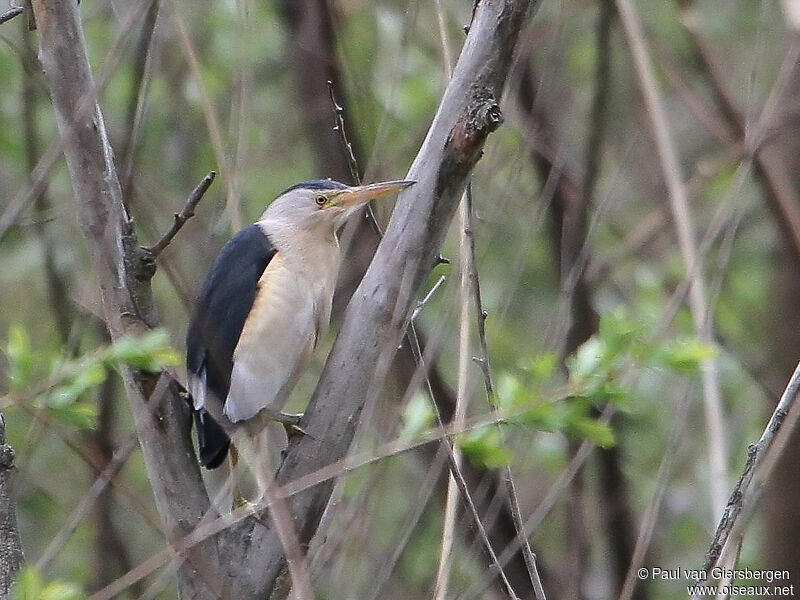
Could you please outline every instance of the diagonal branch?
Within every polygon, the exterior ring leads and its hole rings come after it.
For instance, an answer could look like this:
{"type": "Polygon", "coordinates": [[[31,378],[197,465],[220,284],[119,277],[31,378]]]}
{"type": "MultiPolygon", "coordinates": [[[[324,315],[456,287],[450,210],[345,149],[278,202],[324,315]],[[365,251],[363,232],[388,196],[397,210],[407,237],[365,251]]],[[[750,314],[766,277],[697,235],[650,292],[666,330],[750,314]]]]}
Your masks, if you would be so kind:
{"type": "MultiPolygon", "coordinates": [[[[403,335],[417,290],[437,259],[439,249],[468,176],[479,157],[487,135],[499,125],[502,117],[495,99],[501,96],[519,33],[532,1],[509,0],[480,3],[456,69],[421,149],[407,176],[419,183],[400,195],[384,238],[366,274],[347,308],[342,326],[301,426],[311,435],[291,441],[285,460],[276,478],[279,486],[344,457],[354,434],[365,397],[382,382],[390,361],[403,335]]],[[[285,564],[274,530],[267,530],[250,519],[231,530],[228,541],[250,536],[249,549],[227,544],[223,551],[235,557],[231,566],[238,580],[250,575],[252,587],[241,591],[241,597],[263,597],[285,564]]],[[[312,537],[333,486],[328,481],[291,498],[288,503],[303,542],[312,537]]]]}

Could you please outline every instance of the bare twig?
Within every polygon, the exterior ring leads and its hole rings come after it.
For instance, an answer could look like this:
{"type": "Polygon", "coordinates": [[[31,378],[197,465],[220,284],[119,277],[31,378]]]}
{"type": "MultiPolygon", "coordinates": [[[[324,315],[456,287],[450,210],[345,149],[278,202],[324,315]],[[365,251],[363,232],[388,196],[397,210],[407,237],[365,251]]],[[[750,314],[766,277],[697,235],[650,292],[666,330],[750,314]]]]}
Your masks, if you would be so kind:
{"type": "MultiPolygon", "coordinates": [[[[471,184],[468,182],[464,202],[464,239],[466,246],[465,256],[467,264],[466,268],[469,273],[469,284],[473,295],[474,307],[477,313],[477,328],[479,340],[480,355],[476,360],[483,372],[486,394],[490,409],[495,409],[496,401],[491,373],[486,335],[485,324],[488,314],[483,307],[479,277],[477,268],[472,215],[473,208],[471,184]]],[[[510,466],[506,465],[503,470],[505,483],[512,515],[518,538],[537,600],[545,600],[545,595],[541,580],[536,564],[536,559],[525,534],[524,524],[513,475],[510,466]]]]}
{"type": "Polygon", "coordinates": [[[335,122],[333,130],[338,132],[344,146],[345,154],[352,179],[354,183],[360,184],[361,180],[356,159],[354,155],[353,147],[347,136],[344,119],[344,109],[337,101],[335,97],[332,81],[328,80],[327,83],[329,94],[334,113],[335,122]]]}
{"type": "Polygon", "coordinates": [[[211,185],[217,174],[212,169],[195,188],[187,199],[186,203],[180,213],[175,213],[172,226],[156,244],[147,249],[155,258],[168,246],[186,222],[189,219],[195,215],[195,208],[211,185]]]}
{"type": "MultiPolygon", "coordinates": [[[[326,482],[330,482],[345,474],[396,455],[416,449],[436,441],[440,441],[490,425],[495,425],[505,419],[511,419],[520,415],[492,413],[467,420],[461,428],[438,425],[414,439],[398,438],[385,443],[375,449],[349,455],[276,488],[273,499],[288,499],[308,491],[326,482]]],[[[155,554],[108,586],[92,595],[89,600],[108,600],[115,597],[132,584],[168,563],[176,552],[184,552],[227,529],[235,530],[236,526],[270,508],[270,500],[265,498],[261,503],[236,509],[230,514],[217,517],[204,522],[184,537],[172,541],[170,546],[155,554]]],[[[489,566],[489,573],[496,569],[494,564],[489,566]]],[[[482,580],[488,582],[488,577],[482,580]]]]}
{"type": "Polygon", "coordinates": [[[24,7],[18,6],[11,9],[0,14],[0,25],[10,20],[24,12],[24,7]]]}
{"type": "Polygon", "coordinates": [[[446,280],[446,276],[442,275],[426,294],[424,298],[418,301],[411,316],[411,321],[415,320],[424,308],[436,293],[446,280]]]}
{"type": "MultiPolygon", "coordinates": [[[[459,333],[457,391],[453,417],[451,421],[456,427],[463,423],[469,403],[468,381],[470,358],[470,327],[469,323],[470,301],[470,276],[468,259],[469,253],[466,224],[467,220],[465,213],[468,207],[465,193],[460,201],[459,220],[461,231],[459,247],[460,259],[459,314],[459,333]]],[[[455,526],[458,496],[458,486],[452,474],[448,479],[440,556],[434,591],[434,600],[444,600],[447,596],[455,535],[455,526]]],[[[443,49],[447,58],[447,51],[441,7],[437,1],[443,49]]],[[[454,459],[460,470],[462,461],[462,454],[458,448],[454,448],[454,459]]],[[[450,68],[448,60],[447,65],[449,77],[450,68]]]]}
{"type": "MultiPolygon", "coordinates": [[[[629,44],[650,120],[657,151],[668,190],[669,203],[676,229],[677,236],[687,273],[695,273],[690,280],[688,303],[696,333],[701,342],[712,343],[711,318],[707,310],[703,278],[699,268],[699,260],[686,190],[683,181],[675,148],[670,136],[669,126],[652,69],[641,25],[635,8],[630,0],[615,0],[616,4],[629,44]]],[[[712,357],[701,369],[710,472],[710,495],[712,514],[718,517],[724,501],[727,484],[727,456],[723,410],[716,361],[712,357]]]]}
{"type": "Polygon", "coordinates": [[[724,563],[726,556],[733,549],[730,541],[736,538],[735,533],[742,533],[747,519],[740,519],[742,514],[752,510],[760,497],[761,486],[751,486],[754,479],[761,478],[762,483],[768,473],[767,468],[773,466],[776,458],[773,453],[779,434],[784,440],[788,438],[797,418],[792,420],[791,426],[781,427],[791,411],[798,412],[796,400],[800,391],[800,363],[798,363],[776,407],[758,441],[748,447],[746,463],[737,483],[730,496],[712,542],[707,553],[702,570],[707,573],[714,567],[724,563]],[[764,460],[768,454],[773,454],[771,464],[764,460]]]}
{"type": "Polygon", "coordinates": [[[242,227],[239,202],[234,193],[233,179],[231,165],[226,153],[219,122],[213,103],[203,76],[202,70],[184,17],[184,13],[176,2],[172,0],[171,4],[172,8],[171,13],[177,28],[182,49],[193,77],[197,84],[200,94],[203,114],[210,139],[226,191],[226,209],[232,231],[236,231],[242,227]]]}
{"type": "MultiPolygon", "coordinates": [[[[33,0],[39,34],[39,54],[51,94],[72,185],[78,204],[79,222],[87,242],[99,285],[107,324],[113,340],[127,334],[142,333],[159,320],[155,315],[149,282],[136,277],[131,264],[139,247],[132,226],[124,209],[121,190],[102,114],[96,100],[96,88],[89,64],[80,16],[75,3],[49,0],[33,0]]],[[[174,379],[165,373],[153,374],[124,367],[121,372],[134,416],[157,506],[170,539],[178,538],[192,530],[210,507],[188,432],[188,408],[180,398],[174,379]]],[[[211,600],[220,596],[219,553],[213,539],[183,556],[187,567],[178,571],[178,584],[183,596],[211,600]]]]}
{"type": "Polygon", "coordinates": [[[640,579],[636,577],[636,572],[640,567],[646,555],[660,511],[661,505],[668,488],[673,467],[677,459],[681,439],[685,430],[691,402],[691,396],[686,390],[678,403],[673,424],[671,429],[662,460],[659,465],[655,480],[655,487],[649,504],[642,518],[639,533],[630,563],[619,596],[619,600],[629,600],[633,597],[637,583],[641,584],[640,579]]]}
{"type": "Polygon", "coordinates": [[[151,82],[154,58],[153,45],[155,29],[158,19],[161,0],[152,0],[146,14],[133,62],[131,92],[128,100],[127,115],[127,131],[125,137],[125,146],[120,159],[120,179],[126,207],[130,206],[130,200],[133,194],[132,183],[133,183],[135,159],[141,136],[146,107],[146,102],[151,82]]]}
{"type": "MultiPolygon", "coordinates": [[[[61,157],[66,146],[70,139],[63,135],[43,153],[36,166],[31,172],[29,180],[14,196],[8,203],[0,219],[0,242],[9,229],[15,225],[27,207],[42,191],[46,186],[49,175],[61,157]]],[[[144,15],[144,11],[148,8],[151,0],[143,0],[120,27],[122,33],[108,52],[94,86],[90,89],[85,90],[77,103],[76,115],[84,117],[93,107],[90,100],[97,94],[103,91],[116,71],[129,35],[135,30],[134,24],[144,15]]],[[[26,10],[30,30],[36,29],[33,10],[26,10]]],[[[26,0],[26,7],[30,1],[26,0]]]]}
{"type": "Polygon", "coordinates": [[[138,444],[138,437],[134,434],[129,436],[126,440],[114,454],[112,459],[103,471],[96,479],[88,492],[77,505],[61,530],[52,540],[36,564],[36,569],[42,571],[46,569],[70,538],[82,521],[88,517],[96,501],[107,488],[115,476],[125,464],[128,458],[138,444]]]}
{"type": "MultiPolygon", "coordinates": [[[[800,260],[800,201],[791,182],[784,173],[782,166],[776,163],[769,154],[766,154],[756,145],[752,150],[756,174],[764,191],[764,197],[776,218],[775,222],[796,259],[800,260]]],[[[709,83],[719,111],[725,119],[731,135],[737,140],[746,142],[746,123],[728,89],[710,48],[701,34],[698,14],[690,1],[682,0],[680,4],[680,20],[686,31],[698,64],[709,83]]]]}

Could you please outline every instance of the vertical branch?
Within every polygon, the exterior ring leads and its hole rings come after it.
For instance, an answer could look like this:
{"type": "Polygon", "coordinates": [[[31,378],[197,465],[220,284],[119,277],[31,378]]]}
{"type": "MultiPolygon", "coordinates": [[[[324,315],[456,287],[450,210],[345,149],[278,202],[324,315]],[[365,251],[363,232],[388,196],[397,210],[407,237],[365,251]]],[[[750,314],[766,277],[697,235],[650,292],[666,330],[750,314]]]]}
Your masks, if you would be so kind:
{"type": "MultiPolygon", "coordinates": [[[[631,52],[650,120],[656,147],[668,191],[669,205],[675,225],[679,245],[687,273],[691,275],[688,302],[696,334],[702,343],[712,344],[712,319],[707,309],[705,292],[686,189],[683,181],[676,151],[670,135],[669,125],[652,69],[640,22],[631,0],[615,0],[631,52]]],[[[711,510],[715,519],[719,518],[725,505],[727,485],[727,456],[723,407],[716,360],[712,357],[703,365],[701,375],[709,459],[709,475],[711,510]]]]}
{"type": "Polygon", "coordinates": [[[121,183],[126,207],[128,207],[133,194],[132,190],[134,166],[144,118],[146,101],[151,76],[152,62],[152,44],[160,7],[160,0],[151,0],[140,34],[133,63],[131,82],[131,91],[128,100],[126,121],[127,131],[124,140],[125,145],[120,161],[121,167],[120,172],[121,183]]]}
{"type": "MultiPolygon", "coordinates": [[[[78,202],[78,220],[87,242],[101,293],[105,320],[113,340],[127,333],[139,333],[158,322],[153,306],[149,279],[144,271],[146,265],[123,205],[121,191],[101,111],[96,102],[96,89],[90,69],[77,3],[52,0],[32,0],[39,34],[39,53],[55,111],[74,194],[78,202]]],[[[178,539],[193,530],[210,508],[189,435],[189,413],[176,385],[166,373],[155,375],[124,368],[122,375],[135,419],[152,488],[169,540],[178,539]]],[[[186,551],[177,574],[181,596],[208,600],[218,598],[226,581],[219,572],[219,560],[215,539],[209,539],[186,551]]]]}
{"type": "MultiPolygon", "coordinates": [[[[478,274],[474,239],[472,197],[471,186],[468,182],[465,196],[464,217],[464,233],[466,248],[467,269],[469,274],[469,284],[473,296],[474,306],[477,316],[477,328],[479,340],[480,355],[473,359],[479,365],[484,376],[485,391],[490,408],[495,408],[496,402],[489,361],[488,346],[486,338],[485,324],[488,314],[483,307],[480,284],[478,274]]],[[[540,575],[536,563],[536,559],[526,536],[523,518],[512,472],[510,466],[506,466],[502,469],[512,516],[519,544],[521,548],[536,599],[545,600],[545,596],[540,575]]]]}
{"type": "Polygon", "coordinates": [[[14,488],[14,479],[17,471],[14,465],[14,449],[6,443],[5,420],[0,413],[0,597],[4,598],[9,597],[15,575],[24,562],[24,558],[17,525],[16,512],[16,502],[14,488]]]}
{"type": "MultiPolygon", "coordinates": [[[[56,248],[51,235],[47,230],[47,221],[52,205],[45,181],[34,198],[36,212],[35,229],[41,245],[48,296],[58,335],[62,345],[66,346],[69,339],[71,325],[73,318],[68,300],[68,285],[56,263],[56,248]]],[[[36,55],[30,32],[25,21],[21,21],[23,74],[22,95],[23,127],[25,143],[25,152],[28,172],[32,174],[41,157],[36,116],[39,101],[34,74],[41,71],[36,55]]]]}

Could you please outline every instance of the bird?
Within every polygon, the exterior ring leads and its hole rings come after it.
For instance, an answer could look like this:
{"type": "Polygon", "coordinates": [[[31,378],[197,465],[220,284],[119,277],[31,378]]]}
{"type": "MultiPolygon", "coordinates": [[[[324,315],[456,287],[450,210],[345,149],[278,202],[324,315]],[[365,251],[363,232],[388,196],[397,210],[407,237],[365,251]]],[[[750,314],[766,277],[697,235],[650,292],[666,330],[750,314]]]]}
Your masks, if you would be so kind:
{"type": "MultiPolygon", "coordinates": [[[[189,323],[186,340],[187,387],[191,396],[200,465],[212,470],[222,465],[231,445],[231,435],[238,436],[232,444],[237,448],[266,429],[269,422],[296,428],[300,416],[282,412],[292,390],[329,325],[333,297],[341,256],[337,233],[341,226],[369,201],[393,194],[413,185],[414,181],[400,180],[350,186],[324,178],[295,184],[276,196],[256,222],[240,230],[223,247],[210,268],[198,296],[189,323]]],[[[267,471],[275,468],[275,443],[263,441],[250,460],[265,463],[254,470],[259,487],[266,485],[267,471]],[[271,462],[258,454],[268,442],[271,446],[271,462]]],[[[277,445],[286,445],[285,436],[277,445]]]]}

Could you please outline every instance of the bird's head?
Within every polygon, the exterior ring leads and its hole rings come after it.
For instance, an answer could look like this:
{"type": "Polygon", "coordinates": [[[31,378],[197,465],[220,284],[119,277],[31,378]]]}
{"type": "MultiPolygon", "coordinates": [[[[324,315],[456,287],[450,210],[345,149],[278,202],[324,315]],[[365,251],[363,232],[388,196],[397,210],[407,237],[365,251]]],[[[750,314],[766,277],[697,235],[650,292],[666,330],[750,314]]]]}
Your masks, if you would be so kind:
{"type": "Polygon", "coordinates": [[[414,184],[414,181],[389,181],[357,186],[348,186],[338,182],[329,180],[314,180],[295,185],[282,192],[267,208],[261,218],[278,221],[308,230],[320,227],[328,227],[332,230],[337,229],[362,206],[370,201],[396,193],[414,184]]]}

